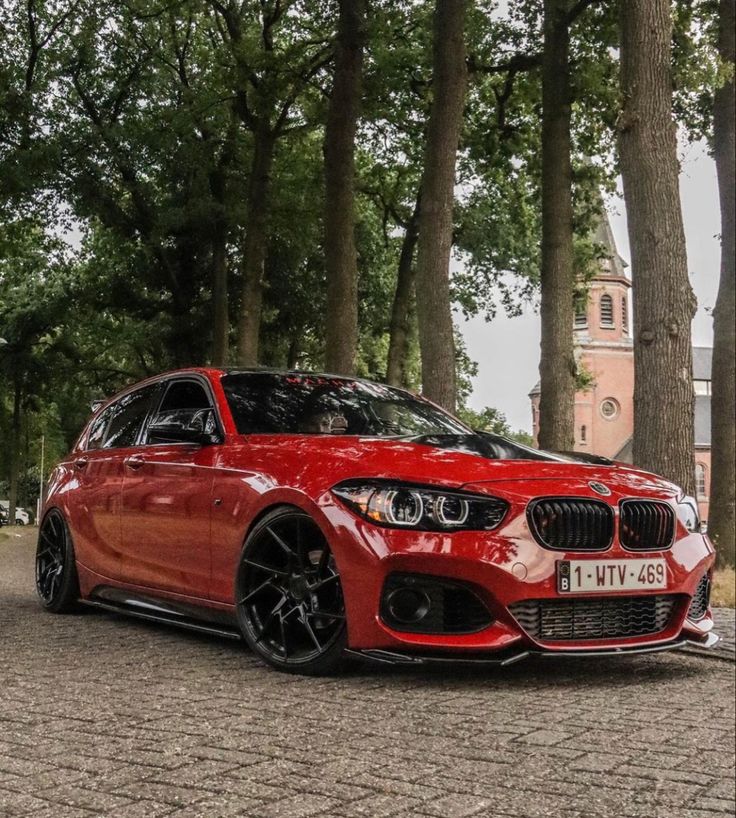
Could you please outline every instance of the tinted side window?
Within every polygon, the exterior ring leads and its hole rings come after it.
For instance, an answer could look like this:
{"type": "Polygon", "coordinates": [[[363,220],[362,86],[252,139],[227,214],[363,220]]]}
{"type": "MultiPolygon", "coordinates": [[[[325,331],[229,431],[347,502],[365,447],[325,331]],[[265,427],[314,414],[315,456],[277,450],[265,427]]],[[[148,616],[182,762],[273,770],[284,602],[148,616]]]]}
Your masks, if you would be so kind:
{"type": "Polygon", "coordinates": [[[115,448],[131,446],[135,445],[141,427],[151,407],[152,401],[157,389],[157,385],[150,385],[125,396],[111,407],[111,417],[104,440],[103,448],[115,448]]]}
{"type": "Polygon", "coordinates": [[[177,410],[206,409],[211,407],[210,399],[202,385],[193,381],[176,381],[170,384],[165,396],[159,409],[159,413],[177,410]]]}
{"type": "Polygon", "coordinates": [[[98,449],[102,447],[105,432],[112,413],[113,407],[110,407],[99,415],[99,416],[93,423],[89,432],[86,446],[87,450],[98,449]]]}

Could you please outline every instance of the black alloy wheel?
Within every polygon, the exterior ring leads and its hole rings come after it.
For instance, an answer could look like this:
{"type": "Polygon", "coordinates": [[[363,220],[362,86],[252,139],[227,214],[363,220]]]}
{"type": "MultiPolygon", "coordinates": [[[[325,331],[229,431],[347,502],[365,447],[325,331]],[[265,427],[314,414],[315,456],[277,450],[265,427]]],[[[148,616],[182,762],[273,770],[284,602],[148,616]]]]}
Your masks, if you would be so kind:
{"type": "Polygon", "coordinates": [[[241,629],[250,648],[272,666],[282,671],[316,675],[324,675],[337,672],[342,664],[347,642],[345,608],[339,574],[328,544],[317,524],[306,514],[294,508],[282,508],[268,514],[256,525],[246,540],[242,553],[236,583],[237,614],[241,629]]]}
{"type": "Polygon", "coordinates": [[[46,610],[56,613],[65,613],[74,609],[79,598],[79,587],[72,541],[64,518],[58,510],[53,509],[45,517],[40,527],[36,555],[36,589],[42,605],[46,610]]]}

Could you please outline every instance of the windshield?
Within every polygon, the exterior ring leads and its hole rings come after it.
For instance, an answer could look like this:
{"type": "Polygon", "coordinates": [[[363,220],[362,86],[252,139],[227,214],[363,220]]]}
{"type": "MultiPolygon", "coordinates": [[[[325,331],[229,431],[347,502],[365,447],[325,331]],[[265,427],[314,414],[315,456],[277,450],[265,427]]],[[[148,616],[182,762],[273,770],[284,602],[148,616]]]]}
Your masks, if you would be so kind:
{"type": "Polygon", "coordinates": [[[267,433],[363,435],[368,436],[408,436],[442,434],[465,435],[470,431],[461,423],[432,405],[403,391],[379,384],[329,376],[267,373],[237,373],[223,376],[222,384],[238,432],[242,434],[267,433]]]}

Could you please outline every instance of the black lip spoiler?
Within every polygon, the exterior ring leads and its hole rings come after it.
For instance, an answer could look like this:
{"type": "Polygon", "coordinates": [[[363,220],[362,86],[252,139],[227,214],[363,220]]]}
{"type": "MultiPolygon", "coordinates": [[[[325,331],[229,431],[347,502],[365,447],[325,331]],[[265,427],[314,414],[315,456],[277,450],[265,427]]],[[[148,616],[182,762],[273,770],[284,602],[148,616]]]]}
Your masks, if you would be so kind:
{"type": "Polygon", "coordinates": [[[573,650],[547,651],[531,649],[496,655],[491,654],[479,656],[417,654],[378,649],[348,650],[348,655],[373,662],[383,664],[410,666],[451,664],[456,665],[505,667],[532,657],[559,658],[582,658],[631,655],[653,653],[685,648],[711,649],[720,641],[720,637],[711,631],[703,641],[679,639],[655,645],[614,648],[595,650],[573,650]]]}

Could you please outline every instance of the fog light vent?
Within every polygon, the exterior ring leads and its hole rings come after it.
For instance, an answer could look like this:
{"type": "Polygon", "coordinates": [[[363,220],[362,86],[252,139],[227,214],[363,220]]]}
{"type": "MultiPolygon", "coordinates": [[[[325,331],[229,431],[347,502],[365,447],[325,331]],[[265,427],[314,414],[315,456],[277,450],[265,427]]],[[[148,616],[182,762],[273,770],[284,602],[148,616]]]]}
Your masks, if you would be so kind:
{"type": "Polygon", "coordinates": [[[478,632],[489,626],[493,620],[485,605],[472,589],[457,581],[419,574],[394,573],[389,576],[384,585],[381,602],[381,618],[392,629],[408,632],[432,634],[458,634],[478,632]]]}
{"type": "Polygon", "coordinates": [[[701,579],[692,598],[688,613],[688,618],[692,621],[696,621],[701,619],[706,615],[710,600],[710,591],[711,585],[709,576],[706,574],[701,579]]]}

